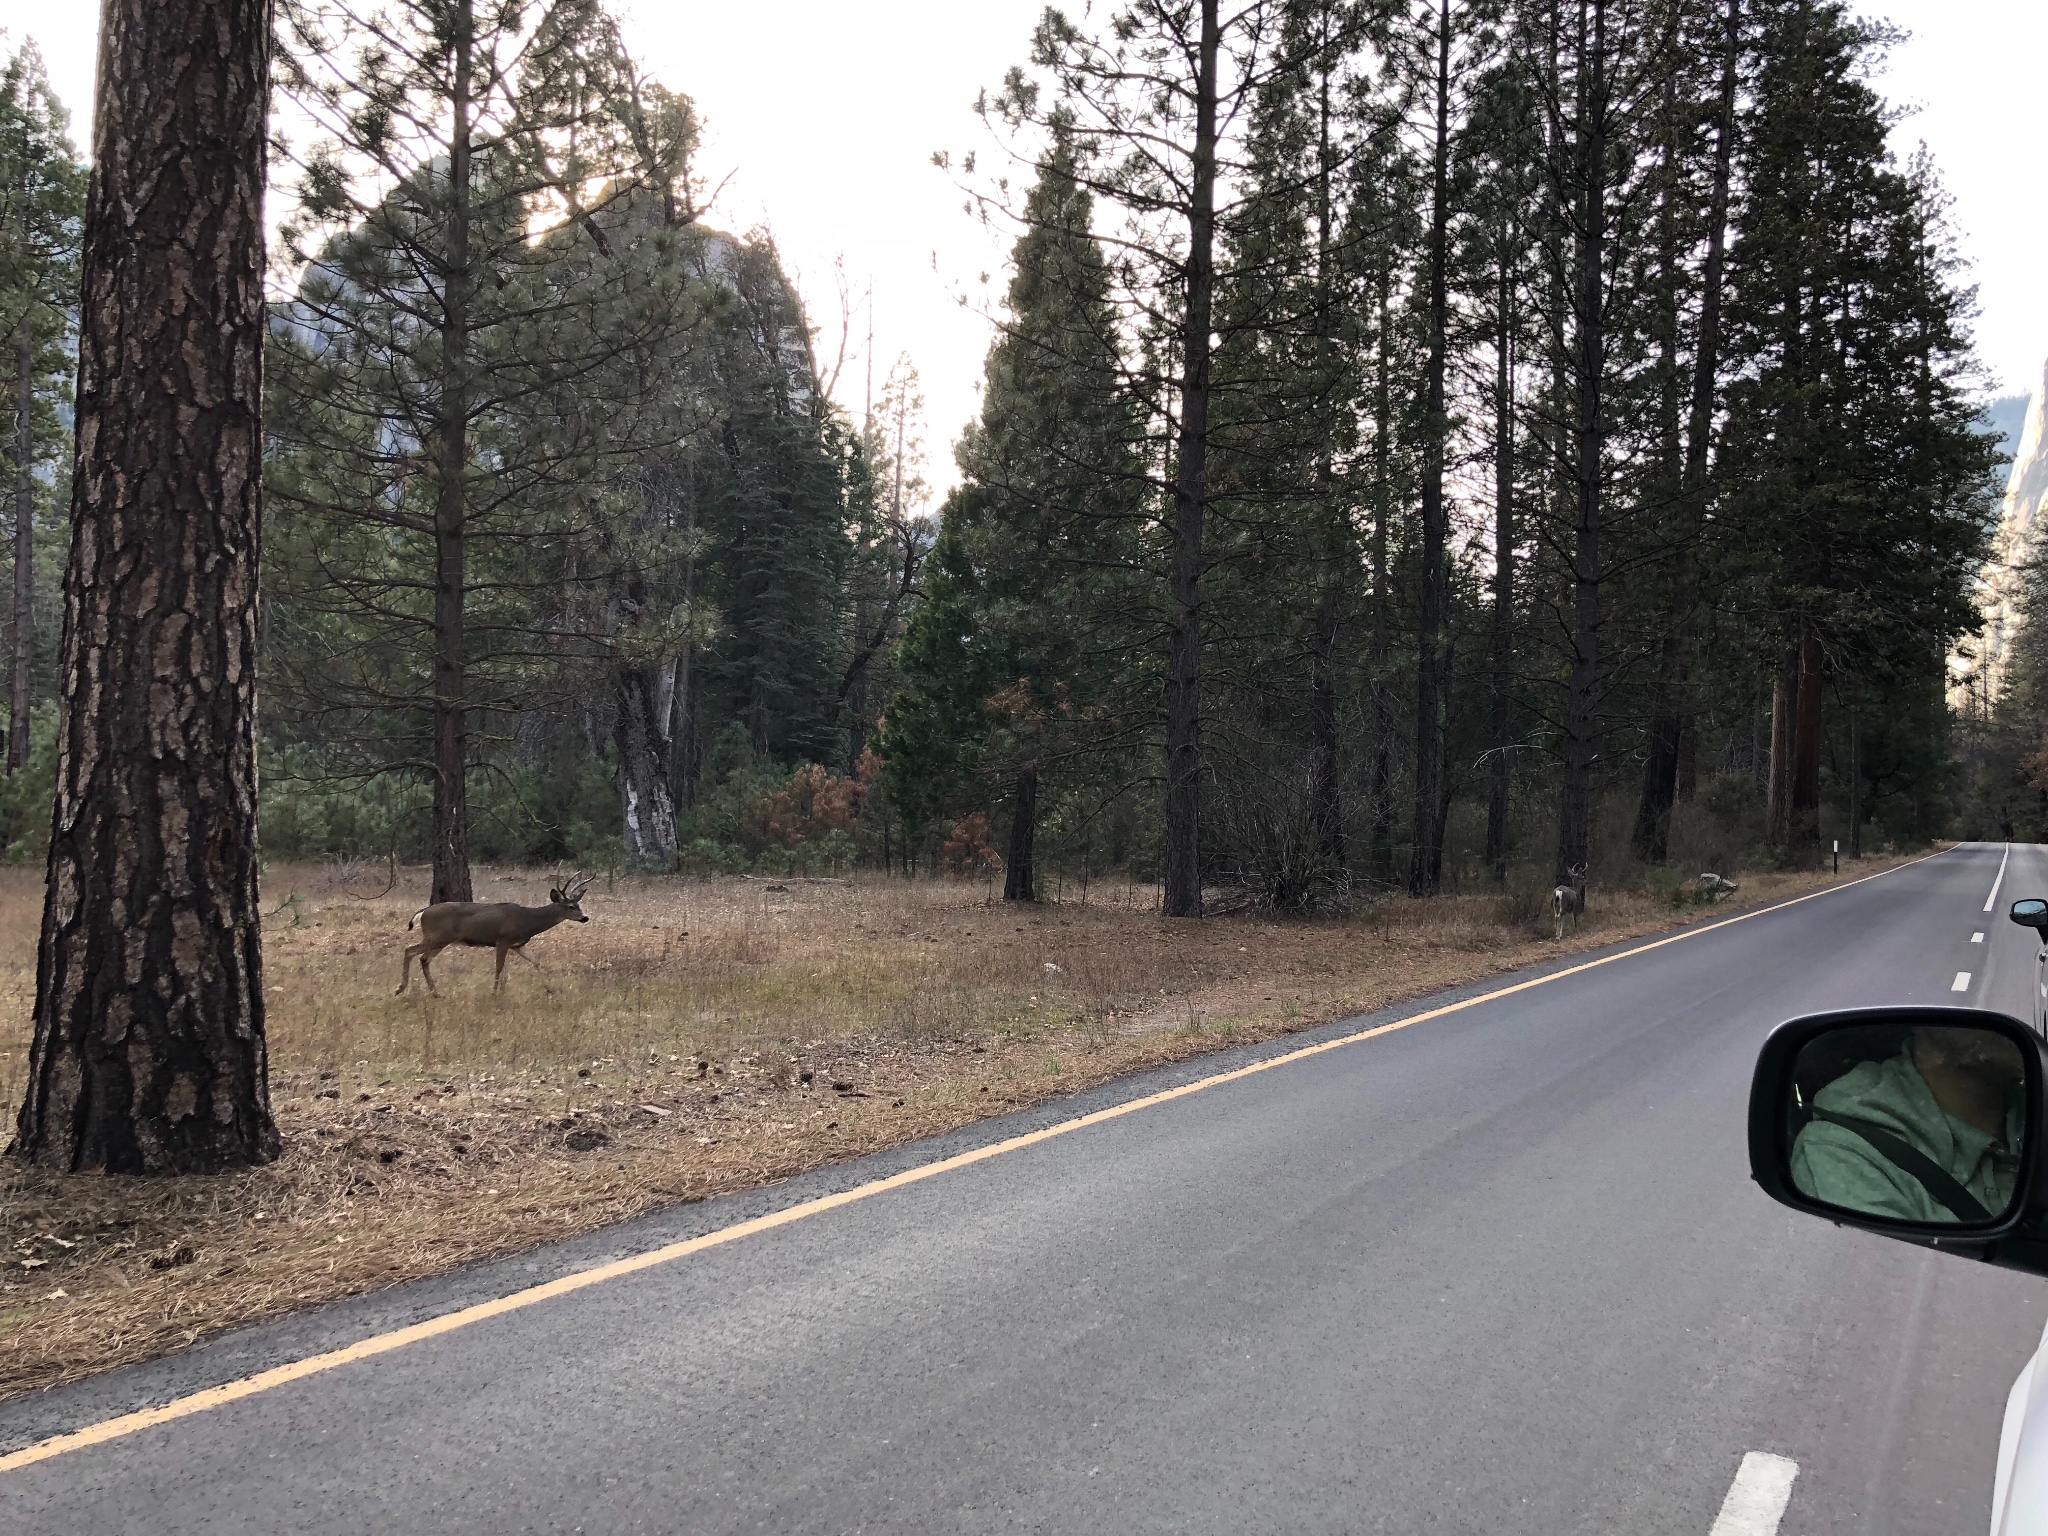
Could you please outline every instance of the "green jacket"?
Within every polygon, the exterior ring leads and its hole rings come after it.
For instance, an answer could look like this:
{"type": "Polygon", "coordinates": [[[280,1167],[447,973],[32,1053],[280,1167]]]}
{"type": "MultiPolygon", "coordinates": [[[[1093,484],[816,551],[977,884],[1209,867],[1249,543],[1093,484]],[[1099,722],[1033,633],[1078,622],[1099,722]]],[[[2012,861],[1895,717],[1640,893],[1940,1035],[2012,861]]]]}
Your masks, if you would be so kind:
{"type": "MultiPolygon", "coordinates": [[[[2006,1133],[2000,1141],[1942,1111],[1907,1053],[1882,1062],[1863,1062],[1817,1092],[1814,1108],[1862,1121],[1892,1134],[1932,1159],[1996,1216],[2010,1203],[2017,1175],[2016,1149],[2022,1137],[2022,1107],[2009,1106],[2006,1133]]],[[[1789,1166],[1794,1186],[1812,1198],[1860,1212],[1922,1222],[1954,1222],[1958,1217],[1853,1130],[1816,1119],[1798,1133],[1789,1166]]]]}

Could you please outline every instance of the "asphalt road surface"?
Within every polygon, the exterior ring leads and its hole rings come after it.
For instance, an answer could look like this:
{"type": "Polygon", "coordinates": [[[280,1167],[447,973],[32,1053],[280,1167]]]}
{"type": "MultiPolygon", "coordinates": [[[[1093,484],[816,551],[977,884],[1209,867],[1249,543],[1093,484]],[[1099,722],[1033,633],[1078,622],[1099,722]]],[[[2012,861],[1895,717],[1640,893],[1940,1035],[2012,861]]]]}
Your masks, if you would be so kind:
{"type": "MultiPolygon", "coordinates": [[[[1138,1110],[113,1440],[0,1473],[4,1532],[1216,1532],[1708,1532],[1748,1451],[1798,1463],[1783,1534],[1984,1531],[2004,1396],[2048,1318],[2048,1282],[1842,1230],[1773,1205],[1747,1179],[1743,1109],[1756,1046],[1780,1018],[1821,1007],[1961,1001],[2025,1016],[2037,940],[2002,917],[2010,898],[2048,892],[2048,849],[2014,846],[1994,911],[1984,910],[2005,849],[1970,845],[1846,890],[1138,1110]]],[[[512,1262],[262,1327],[179,1358],[0,1407],[0,1452],[310,1352],[1220,1070],[1216,1058],[758,1195],[699,1205],[512,1262]]]]}

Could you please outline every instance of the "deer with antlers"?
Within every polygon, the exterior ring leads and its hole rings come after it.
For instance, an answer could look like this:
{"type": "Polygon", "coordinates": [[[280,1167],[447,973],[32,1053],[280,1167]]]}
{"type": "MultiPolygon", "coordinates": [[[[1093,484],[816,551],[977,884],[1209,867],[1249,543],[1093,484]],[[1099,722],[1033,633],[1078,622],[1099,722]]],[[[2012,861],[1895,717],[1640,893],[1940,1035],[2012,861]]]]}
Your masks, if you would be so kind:
{"type": "Polygon", "coordinates": [[[494,992],[502,988],[506,958],[512,953],[530,961],[524,946],[533,938],[565,921],[588,922],[579,902],[594,878],[579,875],[565,886],[550,890],[549,904],[533,907],[512,903],[442,902],[419,909],[408,922],[408,932],[418,925],[420,940],[406,947],[402,961],[400,995],[408,989],[412,959],[418,955],[420,969],[430,994],[438,995],[428,964],[441,950],[453,946],[491,948],[496,952],[494,992]]]}

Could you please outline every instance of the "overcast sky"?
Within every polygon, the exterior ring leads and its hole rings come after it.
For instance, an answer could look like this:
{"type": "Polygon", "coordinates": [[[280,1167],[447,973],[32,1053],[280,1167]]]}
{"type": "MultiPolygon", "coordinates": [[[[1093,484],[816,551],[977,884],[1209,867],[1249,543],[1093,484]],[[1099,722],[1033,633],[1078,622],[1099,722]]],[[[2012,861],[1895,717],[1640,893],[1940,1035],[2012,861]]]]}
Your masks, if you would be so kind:
{"type": "MultiPolygon", "coordinates": [[[[1023,58],[1042,0],[757,0],[701,6],[670,0],[624,0],[629,41],[658,78],[695,98],[707,129],[701,167],[714,184],[731,174],[714,218],[731,229],[769,229],[808,302],[827,368],[839,346],[840,310],[835,264],[842,261],[857,304],[872,287],[877,386],[897,352],[909,352],[922,375],[931,428],[934,483],[951,483],[950,440],[976,408],[987,325],[958,300],[1000,290],[1002,251],[961,211],[962,196],[929,161],[933,150],[987,147],[971,108],[977,92],[1023,58]]],[[[1955,200],[1954,224],[1980,290],[1979,350],[1998,389],[2031,389],[2048,357],[2048,275],[2042,271],[2048,202],[2040,193],[2040,74],[2048,59],[2048,5],[2039,0],[1869,0],[1862,8],[1912,32],[1879,84],[1894,101],[1917,109],[1894,132],[1902,156],[1925,139],[1955,200]]],[[[57,91],[75,111],[74,138],[86,144],[97,16],[87,0],[0,0],[9,44],[32,35],[44,51],[57,91]]],[[[853,319],[853,349],[836,392],[856,416],[863,404],[868,316],[864,306],[853,319]]]]}

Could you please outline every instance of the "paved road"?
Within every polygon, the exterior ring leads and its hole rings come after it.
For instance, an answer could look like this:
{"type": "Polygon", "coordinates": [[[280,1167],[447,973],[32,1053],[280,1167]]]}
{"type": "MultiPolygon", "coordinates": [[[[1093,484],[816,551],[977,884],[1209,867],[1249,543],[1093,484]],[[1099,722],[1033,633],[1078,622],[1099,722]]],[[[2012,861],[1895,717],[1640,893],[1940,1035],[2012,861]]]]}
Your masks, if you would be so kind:
{"type": "MultiPolygon", "coordinates": [[[[203,1413],[0,1475],[0,1531],[713,1532],[1707,1532],[1744,1452],[1769,1451],[1799,1462],[1785,1534],[1983,1531],[2004,1394],[2048,1316],[2048,1283],[1840,1230],[1773,1205],[1746,1178],[1742,1110],[1756,1045],[1782,1016],[1832,1005],[1958,1000],[2024,1012],[2035,939],[2002,919],[2007,898],[2048,890],[2048,849],[2015,847],[1995,914],[1982,911],[2003,851],[1982,846],[1553,983],[1171,1101],[203,1413]]],[[[362,1308],[333,1309],[75,1390],[0,1408],[0,1449],[370,1325],[362,1308]]],[[[588,1247],[387,1295],[382,1316],[429,1312],[599,1251],[588,1247]]],[[[807,1190],[690,1210],[700,1230],[807,1190]]],[[[673,1235],[655,1223],[606,1236],[610,1250],[673,1235]]]]}

